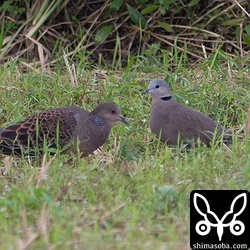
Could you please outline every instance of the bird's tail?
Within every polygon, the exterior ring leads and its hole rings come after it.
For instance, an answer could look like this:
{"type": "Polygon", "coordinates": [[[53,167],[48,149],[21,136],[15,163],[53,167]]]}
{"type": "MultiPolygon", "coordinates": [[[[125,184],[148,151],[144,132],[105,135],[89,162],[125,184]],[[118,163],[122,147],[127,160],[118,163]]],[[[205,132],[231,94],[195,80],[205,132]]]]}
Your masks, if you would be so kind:
{"type": "Polygon", "coordinates": [[[242,135],[237,134],[237,135],[232,132],[233,131],[229,129],[225,129],[224,132],[223,139],[223,143],[227,145],[228,146],[233,144],[233,141],[242,142],[244,140],[244,136],[242,135]]]}
{"type": "Polygon", "coordinates": [[[224,142],[227,146],[231,145],[233,140],[232,137],[233,134],[231,130],[227,129],[225,129],[223,137],[223,144],[224,142]]]}

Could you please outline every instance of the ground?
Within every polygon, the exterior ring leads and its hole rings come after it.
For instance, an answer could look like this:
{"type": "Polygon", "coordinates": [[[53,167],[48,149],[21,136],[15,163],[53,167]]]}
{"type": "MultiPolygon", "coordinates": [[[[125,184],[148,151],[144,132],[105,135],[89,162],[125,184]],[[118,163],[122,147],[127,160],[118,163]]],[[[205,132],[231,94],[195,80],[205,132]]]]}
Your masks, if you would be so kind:
{"type": "Polygon", "coordinates": [[[250,150],[249,139],[243,134],[249,100],[250,80],[249,66],[245,66],[235,59],[229,57],[223,65],[216,56],[204,60],[192,67],[179,65],[170,71],[167,65],[160,62],[153,64],[145,58],[139,58],[131,62],[128,67],[121,71],[98,67],[86,68],[81,64],[76,65],[76,74],[72,75],[70,71],[61,67],[45,70],[36,69],[25,72],[19,69],[19,65],[12,61],[0,66],[0,91],[1,95],[0,106],[0,125],[4,126],[20,120],[40,110],[58,106],[73,105],[92,110],[99,102],[114,101],[120,105],[123,114],[131,123],[127,126],[121,123],[115,125],[106,143],[94,155],[81,159],[76,155],[64,155],[59,152],[52,156],[47,148],[43,157],[33,159],[1,156],[0,195],[0,241],[1,249],[44,249],[118,249],[189,249],[189,196],[191,191],[197,189],[242,189],[250,190],[250,150]],[[235,139],[230,147],[216,144],[210,148],[201,146],[186,152],[181,148],[168,147],[157,140],[149,129],[149,116],[151,97],[140,94],[152,78],[166,79],[170,85],[175,99],[206,114],[233,130],[235,137],[243,135],[243,140],[235,139]]]}

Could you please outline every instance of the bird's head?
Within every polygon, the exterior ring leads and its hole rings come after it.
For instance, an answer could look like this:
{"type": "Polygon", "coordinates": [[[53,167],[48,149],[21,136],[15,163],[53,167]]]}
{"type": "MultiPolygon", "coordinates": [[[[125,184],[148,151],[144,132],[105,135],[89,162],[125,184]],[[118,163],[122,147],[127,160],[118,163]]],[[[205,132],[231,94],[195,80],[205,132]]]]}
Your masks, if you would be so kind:
{"type": "Polygon", "coordinates": [[[124,122],[124,123],[128,124],[128,122],[124,117],[121,112],[120,108],[117,104],[110,102],[104,102],[106,103],[99,104],[91,113],[98,118],[102,120],[105,124],[109,124],[112,126],[115,122],[120,121],[124,122]]]}
{"type": "Polygon", "coordinates": [[[153,98],[157,98],[165,100],[170,100],[172,97],[172,95],[168,84],[163,80],[153,79],[155,80],[151,80],[149,84],[147,89],[143,92],[143,94],[148,93],[152,94],[153,98]]]}

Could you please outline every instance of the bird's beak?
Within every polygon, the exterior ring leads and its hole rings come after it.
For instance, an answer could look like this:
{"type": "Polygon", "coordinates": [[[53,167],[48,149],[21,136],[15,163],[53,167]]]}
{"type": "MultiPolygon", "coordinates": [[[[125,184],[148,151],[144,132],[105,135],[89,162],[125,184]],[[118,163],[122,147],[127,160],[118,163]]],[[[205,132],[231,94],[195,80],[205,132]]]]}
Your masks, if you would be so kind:
{"type": "Polygon", "coordinates": [[[143,91],[142,94],[145,94],[149,92],[149,89],[147,89],[143,91]]]}
{"type": "Polygon", "coordinates": [[[126,123],[124,124],[129,124],[129,122],[121,115],[119,116],[118,116],[122,122],[126,123]]]}
{"type": "Polygon", "coordinates": [[[141,93],[144,94],[151,92],[150,91],[154,89],[155,88],[149,88],[145,90],[141,93]]]}

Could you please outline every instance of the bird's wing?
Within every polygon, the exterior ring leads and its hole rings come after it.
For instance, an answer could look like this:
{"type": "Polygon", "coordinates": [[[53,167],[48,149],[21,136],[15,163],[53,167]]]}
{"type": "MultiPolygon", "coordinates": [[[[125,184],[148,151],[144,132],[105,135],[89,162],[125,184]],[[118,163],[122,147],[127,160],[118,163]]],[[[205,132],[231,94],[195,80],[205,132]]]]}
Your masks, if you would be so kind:
{"type": "Polygon", "coordinates": [[[77,124],[74,111],[73,113],[70,109],[63,109],[51,109],[40,112],[24,120],[11,125],[4,128],[0,131],[0,148],[4,154],[8,154],[17,153],[19,154],[22,147],[24,149],[37,147],[41,149],[46,141],[48,146],[52,147],[56,147],[57,145],[64,146],[69,143],[72,137],[75,128],[77,124]]]}
{"type": "Polygon", "coordinates": [[[163,128],[167,129],[169,134],[177,134],[180,132],[181,138],[191,138],[189,139],[201,137],[203,141],[208,141],[213,137],[213,133],[216,129],[221,130],[222,129],[221,125],[216,122],[212,119],[206,115],[198,111],[182,105],[176,102],[170,103],[166,103],[166,105],[162,105],[161,109],[158,109],[158,115],[160,118],[159,122],[161,123],[163,128]]]}

